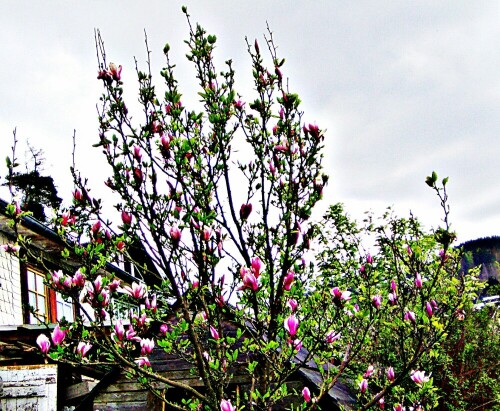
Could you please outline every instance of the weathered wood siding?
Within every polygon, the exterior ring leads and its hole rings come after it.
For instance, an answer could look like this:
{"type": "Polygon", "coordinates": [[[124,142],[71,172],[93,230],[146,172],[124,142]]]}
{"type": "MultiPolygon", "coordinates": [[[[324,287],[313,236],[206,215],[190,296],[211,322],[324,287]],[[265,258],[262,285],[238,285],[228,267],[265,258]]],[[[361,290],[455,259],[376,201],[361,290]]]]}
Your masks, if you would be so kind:
{"type": "Polygon", "coordinates": [[[0,409],[3,411],[15,411],[19,410],[32,411],[57,411],[57,365],[32,365],[28,366],[14,366],[0,367],[0,409]]]}
{"type": "MultiPolygon", "coordinates": [[[[1,250],[0,251],[0,325],[19,325],[23,323],[22,313],[21,292],[20,267],[18,258],[1,250]]],[[[8,243],[8,239],[4,234],[0,233],[0,244],[8,243]]]]}

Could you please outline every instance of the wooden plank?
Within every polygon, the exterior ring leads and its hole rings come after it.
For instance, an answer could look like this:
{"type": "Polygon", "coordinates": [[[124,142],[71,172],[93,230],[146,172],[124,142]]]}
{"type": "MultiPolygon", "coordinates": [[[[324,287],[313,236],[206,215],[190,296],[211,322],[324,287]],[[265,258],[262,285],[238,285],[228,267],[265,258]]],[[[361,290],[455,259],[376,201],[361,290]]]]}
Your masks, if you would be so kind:
{"type": "Polygon", "coordinates": [[[87,380],[70,386],[66,390],[65,394],[66,402],[86,395],[97,385],[97,382],[87,380]]]}

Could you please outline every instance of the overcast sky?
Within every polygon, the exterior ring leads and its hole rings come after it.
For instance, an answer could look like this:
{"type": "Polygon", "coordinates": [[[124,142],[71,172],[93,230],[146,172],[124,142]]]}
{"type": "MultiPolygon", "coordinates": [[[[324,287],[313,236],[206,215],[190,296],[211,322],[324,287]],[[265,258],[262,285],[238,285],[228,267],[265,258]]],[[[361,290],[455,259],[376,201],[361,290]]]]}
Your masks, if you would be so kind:
{"type": "MultiPolygon", "coordinates": [[[[244,97],[252,98],[250,60],[246,52],[245,37],[263,39],[267,22],[273,31],[280,55],[286,58],[283,74],[289,78],[291,89],[301,95],[306,120],[326,129],[326,169],[332,178],[324,202],[344,202],[351,214],[358,216],[364,210],[379,210],[392,205],[403,216],[411,210],[429,226],[438,226],[441,215],[438,200],[423,182],[433,169],[442,177],[450,176],[451,219],[460,241],[491,235],[500,235],[500,2],[494,1],[270,1],[119,1],[20,1],[2,2],[0,8],[1,53],[0,78],[0,153],[2,160],[10,151],[12,131],[16,126],[19,139],[45,151],[46,171],[54,176],[61,195],[67,197],[72,186],[68,169],[71,163],[72,135],[76,128],[78,165],[94,184],[96,194],[106,192],[102,183],[106,170],[98,150],[90,146],[97,141],[96,103],[100,94],[94,40],[94,28],[99,28],[106,44],[108,60],[124,66],[122,76],[127,83],[128,99],[135,99],[134,55],[141,64],[145,60],[144,33],[146,29],[156,74],[163,64],[162,51],[165,41],[170,43],[185,100],[196,100],[192,68],[184,57],[186,50],[187,25],[180,8],[185,3],[192,17],[218,38],[216,55],[220,63],[232,57],[237,73],[237,88],[244,97]]],[[[17,157],[23,161],[24,149],[21,142],[17,157]]]]}

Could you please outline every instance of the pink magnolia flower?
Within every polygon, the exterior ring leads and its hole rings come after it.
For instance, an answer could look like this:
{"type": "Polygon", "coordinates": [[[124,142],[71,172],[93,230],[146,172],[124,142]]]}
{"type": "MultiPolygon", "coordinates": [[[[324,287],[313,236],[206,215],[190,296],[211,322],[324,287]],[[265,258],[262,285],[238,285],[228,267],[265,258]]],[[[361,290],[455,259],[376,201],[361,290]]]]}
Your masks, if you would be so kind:
{"type": "Polygon", "coordinates": [[[97,293],[98,295],[102,288],[102,276],[100,275],[98,275],[94,281],[93,284],[94,284],[94,288],[96,295],[97,293]]]}
{"type": "Polygon", "coordinates": [[[215,327],[214,328],[211,324],[210,326],[210,331],[211,335],[214,340],[219,340],[220,337],[218,332],[215,327]]]}
{"type": "Polygon", "coordinates": [[[416,317],[414,312],[412,311],[407,311],[404,316],[404,319],[408,321],[408,320],[414,323],[416,322],[416,317]]]}
{"type": "Polygon", "coordinates": [[[296,339],[294,340],[289,340],[289,342],[292,346],[293,348],[296,352],[300,351],[303,345],[301,339],[296,339]]]}
{"type": "Polygon", "coordinates": [[[351,299],[351,292],[349,291],[343,291],[342,293],[338,287],[333,287],[330,292],[334,297],[334,298],[338,299],[342,301],[347,301],[351,299]]]}
{"type": "Polygon", "coordinates": [[[249,204],[242,204],[240,208],[240,216],[241,220],[247,220],[252,211],[252,207],[253,208],[251,203],[247,203],[249,204]]]}
{"type": "Polygon", "coordinates": [[[57,271],[52,272],[51,276],[51,280],[54,285],[57,286],[61,285],[62,281],[62,280],[64,277],[63,271],[59,270],[57,271]]]}
{"type": "Polygon", "coordinates": [[[151,353],[153,349],[155,344],[153,339],[142,339],[140,343],[141,347],[141,355],[151,354],[149,353],[151,353]]]}
{"type": "Polygon", "coordinates": [[[394,292],[388,294],[388,300],[390,305],[395,305],[397,302],[397,294],[394,292]]]}
{"type": "Polygon", "coordinates": [[[140,357],[134,361],[140,367],[151,367],[151,364],[148,358],[146,357],[140,357]]]}
{"type": "Polygon", "coordinates": [[[134,153],[134,157],[136,160],[136,161],[140,162],[142,158],[141,150],[139,146],[134,146],[133,149],[134,153]]]}
{"type": "Polygon", "coordinates": [[[119,341],[122,341],[125,334],[125,330],[121,319],[118,319],[115,324],[114,328],[115,332],[114,331],[113,335],[116,336],[119,341]]]}
{"type": "Polygon", "coordinates": [[[91,344],[87,342],[79,342],[79,343],[76,350],[79,355],[83,358],[85,357],[88,352],[92,347],[92,344],[91,344]]]}
{"type": "Polygon", "coordinates": [[[131,225],[132,221],[132,214],[127,212],[124,209],[121,213],[121,218],[124,225],[129,226],[131,225]]]}
{"type": "Polygon", "coordinates": [[[426,312],[429,318],[431,318],[433,315],[433,308],[430,302],[427,302],[426,305],[426,312]]]}
{"type": "Polygon", "coordinates": [[[287,303],[292,312],[295,312],[298,306],[298,304],[296,300],[294,299],[289,299],[287,303]]]}
{"type": "Polygon", "coordinates": [[[45,334],[41,334],[37,337],[36,342],[38,346],[39,346],[40,350],[43,354],[47,354],[49,350],[51,345],[50,341],[46,335],[45,334]]]}
{"type": "Polygon", "coordinates": [[[373,374],[374,370],[375,370],[373,365],[369,365],[371,366],[368,366],[367,371],[363,374],[364,378],[368,378],[369,377],[373,374]]]}
{"type": "Polygon", "coordinates": [[[76,189],[73,193],[73,198],[75,203],[81,202],[83,200],[83,196],[81,191],[78,189],[76,189]]]}
{"type": "Polygon", "coordinates": [[[63,341],[65,337],[65,331],[61,330],[59,326],[59,324],[57,324],[53,331],[51,335],[52,340],[55,346],[56,345],[60,345],[63,341]]]}
{"type": "Polygon", "coordinates": [[[111,292],[115,292],[119,287],[121,283],[121,280],[114,278],[110,284],[109,283],[108,287],[110,291],[111,292]]]}
{"type": "Polygon", "coordinates": [[[369,264],[373,264],[373,256],[372,258],[371,254],[368,253],[366,256],[366,263],[369,264]]]}
{"type": "Polygon", "coordinates": [[[130,323],[128,329],[125,334],[127,340],[131,341],[140,342],[141,340],[141,339],[137,334],[132,325],[130,323]]]}
{"type": "Polygon", "coordinates": [[[291,288],[292,284],[294,280],[294,274],[296,274],[292,271],[289,271],[285,277],[283,281],[283,289],[287,291],[289,291],[291,288]]]}
{"type": "Polygon", "coordinates": [[[176,226],[172,226],[170,229],[170,237],[174,245],[178,245],[180,241],[181,237],[181,233],[180,229],[176,226]]]}
{"type": "Polygon", "coordinates": [[[64,281],[63,279],[62,285],[67,288],[71,288],[73,285],[73,278],[67,275],[65,276],[64,277],[64,281]]]}
{"type": "Polygon", "coordinates": [[[257,279],[260,276],[263,264],[262,263],[262,262],[258,256],[255,257],[251,259],[251,265],[253,272],[253,273],[257,279]]]}
{"type": "Polygon", "coordinates": [[[368,388],[368,381],[366,379],[362,379],[359,384],[359,390],[362,392],[360,393],[365,393],[368,388]]]}
{"type": "Polygon", "coordinates": [[[291,337],[295,336],[298,330],[299,326],[299,320],[294,316],[296,315],[292,314],[289,317],[284,320],[284,328],[285,328],[291,337]]]}
{"type": "Polygon", "coordinates": [[[415,287],[420,289],[421,287],[422,289],[422,284],[423,284],[421,275],[418,273],[416,273],[415,282],[415,287]]]}
{"type": "Polygon", "coordinates": [[[125,248],[125,242],[124,242],[120,240],[116,243],[116,247],[119,252],[123,252],[125,248]]]}
{"type": "Polygon", "coordinates": [[[8,244],[4,244],[0,246],[0,247],[3,251],[7,253],[14,254],[18,253],[20,249],[20,246],[9,243],[8,244]]]}
{"type": "Polygon", "coordinates": [[[395,280],[391,280],[391,290],[395,293],[397,290],[397,288],[395,280]]]}
{"type": "Polygon", "coordinates": [[[240,100],[238,100],[234,102],[234,105],[236,109],[241,110],[242,110],[242,109],[245,104],[245,103],[240,100]]]}
{"type": "Polygon", "coordinates": [[[310,391],[308,387],[304,387],[302,391],[302,394],[305,402],[308,403],[311,401],[311,395],[310,391]]]}
{"type": "Polygon", "coordinates": [[[256,278],[253,273],[248,270],[247,270],[243,277],[243,285],[242,289],[249,288],[253,290],[253,291],[257,291],[257,290],[259,286],[256,278]]]}
{"type": "Polygon", "coordinates": [[[162,324],[160,327],[160,333],[164,334],[165,335],[169,332],[169,328],[168,324],[162,324]]]}
{"type": "Polygon", "coordinates": [[[416,384],[420,386],[426,382],[428,382],[430,377],[425,375],[425,373],[424,371],[414,370],[412,371],[411,372],[411,378],[416,384]]]}
{"type": "Polygon", "coordinates": [[[231,404],[230,400],[222,399],[220,405],[220,410],[223,411],[236,411],[236,407],[231,404]]]}
{"type": "Polygon", "coordinates": [[[395,375],[393,367],[388,367],[386,372],[387,374],[387,379],[391,382],[393,382],[395,379],[395,375]]]}
{"type": "Polygon", "coordinates": [[[112,77],[114,80],[118,81],[122,78],[121,77],[122,66],[120,65],[117,67],[114,63],[110,63],[109,66],[109,73],[112,77]]]}
{"type": "Polygon", "coordinates": [[[77,270],[74,275],[72,279],[73,285],[79,287],[84,287],[85,283],[85,275],[79,270],[77,270]]]}
{"type": "Polygon", "coordinates": [[[335,333],[335,331],[334,330],[330,330],[326,335],[325,338],[326,342],[330,344],[337,340],[341,337],[341,333],[335,333]]]}
{"type": "Polygon", "coordinates": [[[384,409],[385,407],[385,401],[384,397],[383,397],[379,399],[378,404],[380,409],[384,409]]]}
{"type": "Polygon", "coordinates": [[[372,299],[372,304],[376,309],[380,309],[382,301],[382,296],[380,295],[375,295],[372,299]]]}
{"type": "Polygon", "coordinates": [[[212,235],[213,231],[211,228],[209,228],[205,227],[201,234],[201,239],[206,242],[209,241],[212,235]]]}
{"type": "Polygon", "coordinates": [[[393,407],[393,410],[396,411],[405,411],[406,409],[407,408],[403,406],[399,403],[397,404],[393,407]]]}
{"type": "Polygon", "coordinates": [[[132,287],[127,286],[123,287],[123,291],[127,294],[136,299],[141,299],[145,296],[147,292],[147,288],[145,284],[140,284],[136,282],[132,282],[132,287]]]}

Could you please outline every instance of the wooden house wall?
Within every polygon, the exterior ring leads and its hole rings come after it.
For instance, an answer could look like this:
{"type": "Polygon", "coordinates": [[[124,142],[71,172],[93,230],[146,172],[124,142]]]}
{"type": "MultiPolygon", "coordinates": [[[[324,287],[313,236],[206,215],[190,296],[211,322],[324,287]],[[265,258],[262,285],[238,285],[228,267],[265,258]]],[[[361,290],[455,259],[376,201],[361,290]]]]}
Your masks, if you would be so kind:
{"type": "MultiPolygon", "coordinates": [[[[19,325],[23,323],[22,313],[21,292],[20,269],[19,261],[17,257],[0,250],[0,325],[19,325]]],[[[4,244],[8,243],[8,239],[4,234],[0,232],[0,244],[4,244]]]]}
{"type": "Polygon", "coordinates": [[[57,365],[31,365],[27,366],[14,366],[0,367],[0,409],[3,411],[16,411],[18,410],[31,411],[41,410],[46,411],[57,411],[57,365]]]}

